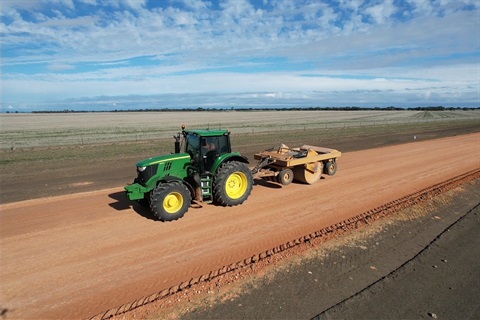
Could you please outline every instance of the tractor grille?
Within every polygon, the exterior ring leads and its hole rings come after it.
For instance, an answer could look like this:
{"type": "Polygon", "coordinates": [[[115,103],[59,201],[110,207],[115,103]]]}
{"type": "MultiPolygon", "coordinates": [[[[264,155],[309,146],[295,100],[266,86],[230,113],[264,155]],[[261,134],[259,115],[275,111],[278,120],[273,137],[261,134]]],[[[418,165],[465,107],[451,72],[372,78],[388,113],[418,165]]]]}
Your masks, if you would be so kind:
{"type": "Polygon", "coordinates": [[[169,171],[171,169],[172,165],[172,161],[167,161],[169,162],[166,162],[163,170],[165,173],[165,171],[169,171]]]}
{"type": "Polygon", "coordinates": [[[158,164],[153,165],[149,166],[143,171],[138,171],[138,173],[137,182],[142,184],[145,185],[145,184],[151,177],[157,173],[158,164]]]}

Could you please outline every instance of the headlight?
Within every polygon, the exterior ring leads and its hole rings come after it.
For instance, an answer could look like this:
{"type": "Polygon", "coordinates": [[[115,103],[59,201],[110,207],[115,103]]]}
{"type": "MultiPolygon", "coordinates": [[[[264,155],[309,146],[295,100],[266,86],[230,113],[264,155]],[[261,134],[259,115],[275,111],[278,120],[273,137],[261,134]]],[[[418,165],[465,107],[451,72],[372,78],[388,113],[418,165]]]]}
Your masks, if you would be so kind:
{"type": "Polygon", "coordinates": [[[147,168],[145,167],[137,167],[137,171],[142,172],[147,168]]]}

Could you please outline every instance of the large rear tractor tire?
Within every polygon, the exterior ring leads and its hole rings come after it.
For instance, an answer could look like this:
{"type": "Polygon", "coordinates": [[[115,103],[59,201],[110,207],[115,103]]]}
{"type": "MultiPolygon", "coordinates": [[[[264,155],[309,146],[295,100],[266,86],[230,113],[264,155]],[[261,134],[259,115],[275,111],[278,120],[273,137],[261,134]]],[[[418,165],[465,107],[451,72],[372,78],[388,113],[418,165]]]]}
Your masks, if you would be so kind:
{"type": "Polygon", "coordinates": [[[224,206],[235,206],[243,203],[247,199],[251,192],[253,185],[253,175],[245,163],[234,161],[222,164],[220,168],[218,169],[213,188],[215,202],[224,206]]]}
{"type": "Polygon", "coordinates": [[[172,182],[168,183],[163,183],[158,185],[152,192],[150,196],[150,208],[155,217],[162,221],[171,221],[176,220],[184,216],[184,214],[188,211],[192,198],[188,188],[180,182],[172,182]]]}

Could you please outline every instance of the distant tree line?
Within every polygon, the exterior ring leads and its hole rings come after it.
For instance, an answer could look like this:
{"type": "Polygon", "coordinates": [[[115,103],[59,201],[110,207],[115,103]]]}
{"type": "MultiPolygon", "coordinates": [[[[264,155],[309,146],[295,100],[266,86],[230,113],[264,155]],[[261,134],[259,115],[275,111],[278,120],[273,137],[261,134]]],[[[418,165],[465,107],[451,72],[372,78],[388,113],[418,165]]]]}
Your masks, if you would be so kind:
{"type": "MultiPolygon", "coordinates": [[[[105,112],[184,112],[198,112],[221,111],[300,111],[403,111],[407,110],[416,111],[443,111],[466,110],[478,110],[478,107],[450,107],[438,106],[416,107],[412,107],[406,108],[390,106],[388,107],[367,107],[347,106],[345,107],[264,107],[240,107],[212,108],[196,107],[174,108],[155,108],[133,109],[126,109],[102,110],[96,111],[94,110],[88,111],[68,109],[53,111],[45,110],[25,112],[22,113],[82,113],[105,112]]],[[[19,111],[6,111],[6,113],[19,113],[19,111]]]]}

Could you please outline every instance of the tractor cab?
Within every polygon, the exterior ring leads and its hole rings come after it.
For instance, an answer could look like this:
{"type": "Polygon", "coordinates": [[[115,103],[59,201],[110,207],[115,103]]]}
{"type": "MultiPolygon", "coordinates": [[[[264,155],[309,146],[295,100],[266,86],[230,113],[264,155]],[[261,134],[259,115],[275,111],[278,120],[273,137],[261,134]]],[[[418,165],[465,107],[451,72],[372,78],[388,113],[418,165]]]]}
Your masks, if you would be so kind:
{"type": "Polygon", "coordinates": [[[184,130],[185,144],[185,152],[190,154],[193,162],[200,173],[204,173],[212,171],[212,168],[214,164],[222,155],[231,153],[231,149],[229,136],[230,132],[226,130],[184,130]]]}

